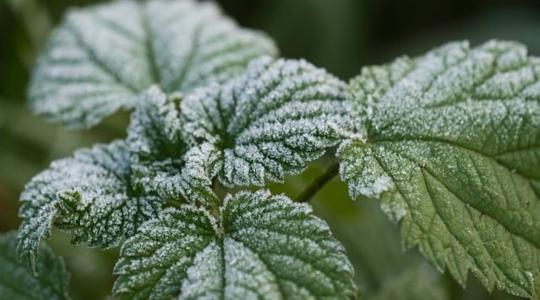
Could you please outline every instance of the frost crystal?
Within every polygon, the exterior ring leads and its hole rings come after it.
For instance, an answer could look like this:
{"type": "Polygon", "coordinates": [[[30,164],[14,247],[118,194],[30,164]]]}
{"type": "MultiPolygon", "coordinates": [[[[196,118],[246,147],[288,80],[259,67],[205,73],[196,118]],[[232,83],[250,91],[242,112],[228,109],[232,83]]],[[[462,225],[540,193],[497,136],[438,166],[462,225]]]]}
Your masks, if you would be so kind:
{"type": "Polygon", "coordinates": [[[29,92],[30,100],[35,111],[53,121],[60,121],[72,128],[91,127],[120,108],[130,108],[134,106],[139,93],[157,82],[166,92],[187,91],[214,81],[222,82],[242,72],[249,61],[262,55],[275,55],[277,51],[272,41],[262,33],[239,28],[233,21],[223,15],[215,3],[190,0],[177,0],[173,1],[155,0],[141,2],[127,0],[70,11],[59,28],[55,30],[45,51],[40,57],[29,92]]]}
{"type": "Polygon", "coordinates": [[[185,142],[186,138],[180,120],[180,113],[179,104],[182,99],[182,95],[175,95],[168,97],[157,87],[153,87],[146,92],[132,116],[128,132],[128,144],[133,154],[133,176],[136,182],[142,186],[148,193],[156,194],[165,199],[174,200],[184,199],[190,202],[196,201],[204,202],[210,199],[214,202],[218,201],[211,190],[211,180],[217,173],[220,167],[220,158],[218,150],[212,144],[206,143],[190,148],[185,142]]]}
{"type": "Polygon", "coordinates": [[[42,253],[36,263],[35,270],[41,274],[36,278],[32,272],[19,262],[16,251],[17,245],[17,236],[15,232],[11,232],[0,235],[0,294],[2,299],[31,300],[67,300],[71,299],[68,294],[69,275],[65,268],[63,261],[54,255],[48,247],[42,246],[42,253]]]}
{"type": "Polygon", "coordinates": [[[212,85],[196,90],[186,96],[181,105],[181,112],[185,122],[184,130],[193,143],[207,142],[213,144],[220,150],[223,162],[223,166],[219,173],[219,179],[226,186],[264,185],[266,181],[282,181],[286,175],[297,174],[303,170],[308,162],[321,156],[326,148],[336,145],[346,132],[349,122],[349,111],[345,104],[348,94],[343,83],[327,73],[303,61],[283,60],[273,60],[269,58],[262,58],[251,63],[245,74],[224,85],[212,85]]]}
{"type": "Polygon", "coordinates": [[[414,59],[403,57],[388,65],[366,68],[350,85],[354,95],[352,105],[359,121],[366,129],[366,136],[343,143],[338,152],[341,162],[341,176],[349,185],[350,192],[353,197],[361,195],[380,198],[384,209],[393,220],[401,220],[405,246],[418,245],[422,253],[441,270],[446,268],[461,284],[465,284],[469,269],[490,290],[498,288],[520,296],[532,297],[540,266],[540,99],[540,59],[528,56],[525,47],[512,42],[492,41],[471,50],[467,43],[452,43],[414,59]]]}
{"type": "Polygon", "coordinates": [[[49,168],[32,179],[27,185],[21,196],[20,216],[22,221],[19,231],[18,251],[21,258],[32,266],[35,260],[41,239],[49,237],[53,225],[70,232],[74,243],[87,242],[89,246],[106,248],[116,246],[128,236],[134,233],[138,226],[161,210],[162,202],[158,197],[142,194],[140,187],[131,183],[131,156],[124,142],[117,141],[107,145],[98,145],[92,148],[76,151],[73,157],[53,162],[49,168]]]}
{"type": "Polygon", "coordinates": [[[211,195],[208,191],[211,179],[217,175],[222,183],[227,186],[263,185],[267,181],[282,181],[286,175],[296,174],[303,170],[308,162],[321,156],[327,148],[336,145],[349,131],[352,124],[346,100],[350,96],[344,83],[323,71],[303,61],[283,60],[273,60],[269,57],[256,60],[249,65],[246,73],[222,85],[214,83],[187,94],[168,97],[157,87],[149,89],[133,114],[128,137],[129,144],[137,158],[135,169],[145,186],[168,198],[207,199],[211,195]]]}
{"type": "Polygon", "coordinates": [[[352,278],[353,271],[341,245],[332,237],[328,227],[324,222],[313,215],[308,205],[294,203],[284,196],[273,196],[265,191],[243,192],[227,197],[217,216],[210,215],[207,211],[188,205],[178,209],[168,209],[141,227],[136,235],[126,241],[121,251],[121,256],[114,273],[119,276],[114,287],[115,294],[124,299],[170,299],[176,297],[184,299],[350,299],[357,294],[352,278]]]}

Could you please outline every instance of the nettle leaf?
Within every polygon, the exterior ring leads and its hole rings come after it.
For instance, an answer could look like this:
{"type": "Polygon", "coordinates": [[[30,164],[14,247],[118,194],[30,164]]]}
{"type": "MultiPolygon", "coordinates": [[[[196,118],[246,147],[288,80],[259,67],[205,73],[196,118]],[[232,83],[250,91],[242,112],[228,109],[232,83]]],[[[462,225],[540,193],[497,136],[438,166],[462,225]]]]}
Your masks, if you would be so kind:
{"type": "Polygon", "coordinates": [[[180,120],[180,102],[183,98],[179,95],[168,96],[156,86],[151,88],[143,95],[144,99],[140,102],[132,116],[129,128],[127,141],[133,154],[133,176],[140,185],[147,191],[159,195],[163,198],[173,200],[183,199],[189,201],[205,202],[210,199],[214,202],[218,201],[211,189],[211,180],[220,168],[220,158],[219,153],[213,145],[206,143],[197,146],[191,147],[185,142],[186,138],[180,120]]]}
{"type": "Polygon", "coordinates": [[[55,30],[46,49],[40,58],[32,80],[29,96],[34,111],[53,121],[59,121],[72,128],[91,127],[120,108],[133,108],[140,92],[157,82],[166,92],[187,91],[214,81],[225,81],[242,72],[249,61],[261,55],[275,55],[277,51],[272,41],[265,34],[240,28],[230,19],[224,16],[215,3],[190,0],[153,0],[149,1],[121,1],[70,11],[59,28],[55,30]]]}
{"type": "Polygon", "coordinates": [[[284,60],[273,60],[269,57],[256,60],[249,65],[245,74],[223,85],[210,85],[187,95],[181,103],[181,113],[184,119],[184,131],[194,144],[205,142],[210,143],[220,150],[223,163],[219,175],[220,181],[227,187],[253,185],[263,186],[266,181],[282,182],[286,175],[298,174],[305,169],[307,163],[323,155],[326,148],[334,146],[342,139],[349,123],[349,113],[345,103],[347,93],[345,85],[336,78],[304,61],[284,60]]]}
{"type": "Polygon", "coordinates": [[[43,245],[42,254],[36,262],[36,269],[41,272],[39,277],[35,277],[18,259],[17,254],[17,235],[14,231],[0,235],[0,294],[3,299],[32,300],[65,300],[70,299],[68,292],[69,279],[70,275],[66,270],[63,260],[55,256],[51,250],[43,245]]]}
{"type": "Polygon", "coordinates": [[[52,225],[72,233],[72,243],[86,242],[91,247],[107,248],[116,246],[135,231],[140,224],[156,215],[162,205],[162,200],[155,196],[144,194],[138,186],[132,184],[130,177],[131,173],[130,165],[131,161],[130,154],[124,142],[119,141],[106,145],[98,145],[90,149],[77,150],[72,157],[53,162],[49,168],[32,179],[26,186],[21,196],[20,216],[22,221],[19,231],[18,253],[21,259],[33,266],[41,240],[50,236],[52,225]]]}
{"type": "Polygon", "coordinates": [[[401,220],[403,238],[406,246],[418,245],[422,253],[441,270],[446,268],[461,284],[465,285],[469,269],[490,291],[495,287],[506,290],[518,296],[532,297],[540,266],[540,59],[528,56],[524,46],[510,42],[492,41],[471,50],[467,43],[452,43],[415,59],[404,57],[386,66],[365,68],[360,76],[351,82],[356,110],[365,125],[367,135],[346,142],[339,151],[342,178],[348,182],[352,196],[364,195],[381,199],[383,209],[393,220],[401,220]]]}
{"type": "Polygon", "coordinates": [[[352,280],[353,270],[341,245],[332,236],[326,223],[314,216],[308,204],[295,203],[284,196],[273,196],[267,191],[243,192],[226,198],[217,217],[202,209],[187,204],[178,209],[166,209],[158,217],[142,226],[136,235],[126,241],[121,250],[121,257],[115,268],[115,274],[119,276],[114,286],[115,294],[125,299],[202,299],[348,299],[355,296],[356,289],[352,280]]]}

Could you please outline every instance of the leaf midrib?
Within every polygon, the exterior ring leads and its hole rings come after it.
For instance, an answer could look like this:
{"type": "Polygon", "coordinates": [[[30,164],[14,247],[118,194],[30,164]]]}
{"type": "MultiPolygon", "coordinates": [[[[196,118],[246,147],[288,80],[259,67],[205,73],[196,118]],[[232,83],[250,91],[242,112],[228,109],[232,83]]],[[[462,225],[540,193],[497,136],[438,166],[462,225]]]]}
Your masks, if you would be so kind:
{"type": "Polygon", "coordinates": [[[141,25],[143,29],[144,35],[144,46],[148,61],[149,62],[152,81],[161,85],[161,78],[159,70],[157,65],[152,36],[152,32],[151,27],[149,22],[149,18],[147,10],[142,2],[138,2],[138,7],[140,14],[141,21],[141,25]]]}

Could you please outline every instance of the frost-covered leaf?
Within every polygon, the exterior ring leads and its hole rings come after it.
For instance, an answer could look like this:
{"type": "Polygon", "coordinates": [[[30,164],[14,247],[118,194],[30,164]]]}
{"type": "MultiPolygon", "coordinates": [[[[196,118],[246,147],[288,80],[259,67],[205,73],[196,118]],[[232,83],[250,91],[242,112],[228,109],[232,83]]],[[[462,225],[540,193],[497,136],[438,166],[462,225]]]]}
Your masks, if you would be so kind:
{"type": "Polygon", "coordinates": [[[249,61],[261,55],[273,55],[277,52],[272,41],[261,33],[240,28],[230,19],[225,17],[214,2],[200,2],[192,0],[166,0],[132,1],[128,0],[99,5],[88,8],[71,10],[66,16],[61,26],[53,32],[50,42],[40,58],[33,77],[29,95],[33,110],[51,120],[59,121],[72,128],[91,127],[120,108],[130,108],[134,106],[138,94],[151,85],[158,83],[166,92],[187,91],[214,81],[224,81],[242,72],[249,61]]]}
{"type": "Polygon", "coordinates": [[[249,65],[246,73],[225,85],[210,85],[187,95],[181,104],[181,111],[185,124],[184,130],[192,143],[207,142],[213,144],[219,149],[223,164],[219,174],[220,181],[227,186],[263,185],[267,181],[282,181],[285,176],[299,173],[305,168],[307,163],[321,156],[326,148],[336,145],[341,138],[348,123],[348,112],[344,103],[347,98],[346,86],[336,78],[304,61],[284,60],[273,60],[267,57],[256,60],[249,65]]]}
{"type": "Polygon", "coordinates": [[[2,299],[25,300],[64,300],[71,299],[68,293],[69,275],[62,260],[54,255],[48,247],[42,246],[42,254],[36,262],[36,268],[40,274],[37,278],[18,260],[17,253],[17,235],[14,231],[0,235],[0,295],[2,299]]]}
{"type": "Polygon", "coordinates": [[[217,202],[211,189],[211,180],[219,169],[220,158],[219,153],[213,145],[206,143],[191,148],[184,142],[185,138],[180,121],[180,109],[179,104],[182,99],[180,95],[167,96],[157,87],[152,87],[143,95],[144,99],[140,102],[132,116],[128,132],[128,143],[133,155],[133,176],[140,185],[147,191],[159,195],[165,199],[195,201],[204,202],[210,199],[217,202]]]}
{"type": "Polygon", "coordinates": [[[157,218],[141,226],[137,234],[126,241],[121,250],[121,257],[115,268],[115,273],[119,276],[114,287],[115,294],[125,299],[171,299],[177,297],[181,299],[349,299],[354,297],[356,291],[352,278],[353,271],[341,245],[332,236],[327,225],[313,214],[307,204],[294,203],[284,196],[273,196],[265,191],[252,192],[241,192],[233,196],[228,196],[216,217],[203,210],[187,204],[179,209],[166,209],[157,218]]]}
{"type": "Polygon", "coordinates": [[[51,229],[53,225],[70,232],[74,243],[87,242],[89,246],[106,248],[116,246],[128,236],[134,233],[140,224],[156,215],[161,208],[162,202],[158,197],[143,194],[140,187],[131,182],[130,154],[124,142],[117,141],[107,145],[98,145],[90,149],[79,150],[71,157],[53,162],[49,168],[32,179],[27,185],[21,196],[20,216],[22,220],[19,232],[18,252],[21,259],[33,266],[41,240],[50,236],[51,229]]]}
{"type": "Polygon", "coordinates": [[[465,285],[469,269],[490,290],[496,287],[520,296],[533,297],[533,291],[540,267],[540,62],[538,58],[528,57],[524,46],[510,42],[492,41],[471,50],[467,43],[455,43],[444,46],[416,59],[401,58],[386,66],[365,68],[360,76],[351,82],[356,110],[364,124],[366,134],[343,144],[338,154],[342,159],[341,177],[348,182],[352,196],[364,195],[381,199],[383,209],[393,220],[401,220],[404,243],[408,247],[418,245],[422,253],[441,270],[446,269],[461,283],[465,285]]]}
{"type": "Polygon", "coordinates": [[[210,201],[214,203],[218,201],[213,192],[211,187],[212,183],[211,178],[215,176],[220,166],[220,158],[218,150],[211,144],[205,143],[198,146],[190,148],[187,152],[178,159],[169,159],[162,161],[157,161],[134,165],[134,175],[138,183],[142,185],[147,192],[156,194],[166,200],[182,200],[190,202],[197,202],[206,204],[210,201]]]}
{"type": "Polygon", "coordinates": [[[188,146],[184,141],[180,120],[180,103],[182,99],[181,95],[175,94],[168,96],[157,86],[153,86],[141,95],[141,99],[135,111],[132,115],[130,124],[128,130],[128,141],[130,149],[136,154],[141,163],[178,158],[183,155],[188,146]]]}

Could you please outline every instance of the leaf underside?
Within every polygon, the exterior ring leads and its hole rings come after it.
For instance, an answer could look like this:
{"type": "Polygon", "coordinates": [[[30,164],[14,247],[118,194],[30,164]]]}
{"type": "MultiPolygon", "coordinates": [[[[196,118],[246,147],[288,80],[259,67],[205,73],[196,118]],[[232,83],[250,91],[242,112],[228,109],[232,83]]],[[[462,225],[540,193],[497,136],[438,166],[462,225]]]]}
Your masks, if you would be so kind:
{"type": "Polygon", "coordinates": [[[117,246],[128,236],[135,232],[138,226],[161,210],[162,200],[154,196],[146,195],[131,183],[130,153],[123,141],[117,141],[107,145],[98,145],[90,149],[79,150],[71,157],[53,162],[49,168],[32,179],[26,186],[21,196],[21,206],[19,214],[22,220],[19,231],[18,251],[20,258],[32,267],[35,261],[41,240],[50,236],[53,225],[71,233],[73,243],[85,242],[92,247],[108,248],[117,246]]]}
{"type": "Polygon", "coordinates": [[[355,111],[365,127],[365,132],[343,144],[338,153],[341,159],[341,178],[349,184],[350,193],[354,197],[361,195],[381,199],[383,210],[394,220],[401,220],[403,241],[407,247],[417,245],[425,257],[441,270],[447,269],[464,286],[469,269],[490,291],[496,287],[520,296],[534,297],[534,287],[540,268],[540,59],[528,57],[524,46],[511,42],[492,41],[471,50],[467,43],[452,43],[414,59],[403,57],[386,66],[365,68],[359,77],[351,81],[355,111]]]}
{"type": "Polygon", "coordinates": [[[343,248],[332,236],[326,224],[312,214],[308,205],[294,203],[284,196],[272,196],[266,191],[242,192],[226,198],[218,218],[203,210],[187,204],[181,208],[164,210],[159,217],[143,225],[135,236],[126,241],[121,251],[120,259],[115,268],[115,274],[119,276],[114,286],[114,293],[124,299],[168,299],[176,297],[180,299],[349,299],[355,296],[356,291],[352,279],[353,268],[348,261],[343,248]]]}
{"type": "Polygon", "coordinates": [[[222,82],[242,72],[249,61],[262,55],[275,55],[277,51],[272,41],[262,33],[239,28],[232,20],[224,16],[215,3],[190,0],[177,0],[173,1],[157,0],[141,2],[127,0],[87,8],[70,10],[61,26],[54,31],[46,49],[39,59],[29,91],[29,98],[34,111],[53,121],[58,121],[71,128],[88,128],[98,123],[104,118],[121,108],[133,108],[139,94],[153,84],[159,84],[166,92],[187,91],[211,82],[222,82]]]}
{"type": "Polygon", "coordinates": [[[11,232],[0,235],[0,294],[3,299],[30,300],[65,300],[70,299],[68,293],[69,275],[65,268],[64,263],[61,259],[55,256],[49,248],[43,246],[42,253],[36,263],[36,269],[41,275],[37,277],[25,266],[19,262],[17,255],[17,234],[14,232],[11,232]]]}

